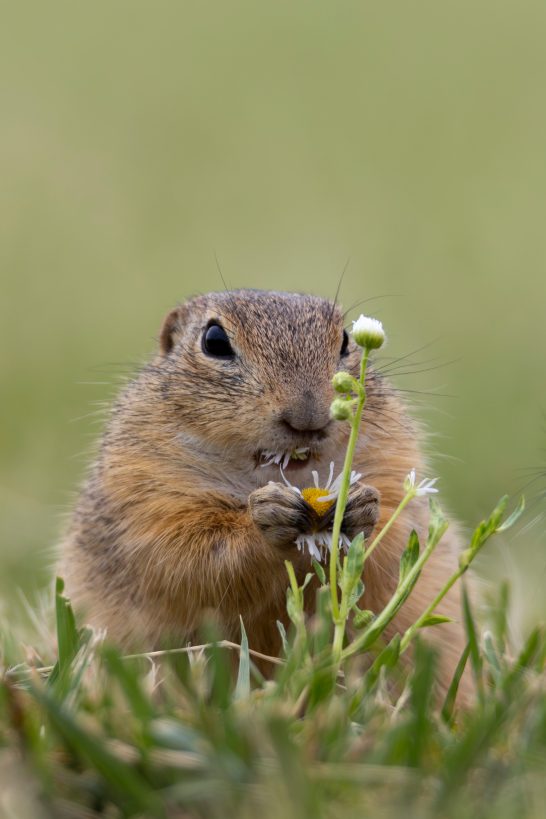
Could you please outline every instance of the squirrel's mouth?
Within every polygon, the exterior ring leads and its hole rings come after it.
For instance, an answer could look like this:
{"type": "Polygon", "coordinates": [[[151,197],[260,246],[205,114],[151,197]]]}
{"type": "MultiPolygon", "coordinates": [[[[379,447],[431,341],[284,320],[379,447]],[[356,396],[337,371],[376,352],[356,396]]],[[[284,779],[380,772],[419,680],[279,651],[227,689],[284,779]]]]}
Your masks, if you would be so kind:
{"type": "Polygon", "coordinates": [[[310,447],[299,447],[291,450],[281,451],[262,450],[258,452],[256,458],[257,462],[261,467],[274,466],[279,466],[284,470],[301,468],[307,464],[312,454],[310,447]]]}

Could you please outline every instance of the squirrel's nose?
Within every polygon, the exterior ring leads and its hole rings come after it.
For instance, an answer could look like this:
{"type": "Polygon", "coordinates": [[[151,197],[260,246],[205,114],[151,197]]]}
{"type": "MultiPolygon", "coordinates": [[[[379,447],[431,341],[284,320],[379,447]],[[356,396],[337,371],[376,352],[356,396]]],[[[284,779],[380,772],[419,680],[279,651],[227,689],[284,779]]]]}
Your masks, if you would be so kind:
{"type": "Polygon", "coordinates": [[[304,392],[299,398],[282,412],[280,416],[280,420],[284,426],[288,428],[291,432],[317,432],[323,430],[330,422],[329,409],[318,404],[313,395],[309,392],[304,392]]]}

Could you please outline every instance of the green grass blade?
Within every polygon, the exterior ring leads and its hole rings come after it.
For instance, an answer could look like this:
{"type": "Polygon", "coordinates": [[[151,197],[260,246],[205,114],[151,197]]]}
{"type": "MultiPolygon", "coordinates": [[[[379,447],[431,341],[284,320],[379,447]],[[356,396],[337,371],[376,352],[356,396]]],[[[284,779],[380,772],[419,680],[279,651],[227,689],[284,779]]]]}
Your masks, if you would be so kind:
{"type": "Polygon", "coordinates": [[[73,661],[77,654],[80,647],[80,636],[77,629],[74,614],[69,599],[63,595],[64,587],[64,581],[58,577],[56,581],[55,601],[56,628],[58,652],[58,659],[49,677],[48,684],[62,693],[66,693],[69,683],[70,669],[73,661]]]}
{"type": "Polygon", "coordinates": [[[33,695],[43,707],[53,728],[74,755],[82,761],[86,761],[103,779],[116,804],[120,807],[127,817],[144,813],[148,816],[161,817],[165,815],[160,802],[155,793],[138,772],[107,749],[103,739],[96,737],[78,723],[70,713],[59,704],[57,700],[44,692],[33,689],[33,695]]]}
{"type": "Polygon", "coordinates": [[[458,662],[445,698],[441,711],[442,720],[447,724],[452,723],[456,699],[461,680],[465,670],[470,653],[470,643],[467,643],[458,662]]]}
{"type": "Polygon", "coordinates": [[[250,657],[248,640],[242,617],[240,617],[241,633],[241,649],[239,655],[239,663],[237,680],[234,695],[235,700],[248,698],[250,694],[250,657]]]}
{"type": "Polygon", "coordinates": [[[114,647],[107,647],[102,652],[111,675],[118,680],[134,715],[141,722],[146,724],[154,718],[154,709],[153,704],[143,691],[135,665],[129,660],[125,661],[114,647]]]}
{"type": "Polygon", "coordinates": [[[399,584],[403,582],[419,558],[420,548],[419,538],[416,531],[412,530],[407,545],[402,554],[399,567],[399,584]]]}
{"type": "Polygon", "coordinates": [[[464,622],[468,640],[470,661],[479,696],[483,700],[484,695],[483,674],[483,664],[478,641],[476,625],[472,611],[466,586],[463,583],[462,594],[463,614],[464,622]]]}

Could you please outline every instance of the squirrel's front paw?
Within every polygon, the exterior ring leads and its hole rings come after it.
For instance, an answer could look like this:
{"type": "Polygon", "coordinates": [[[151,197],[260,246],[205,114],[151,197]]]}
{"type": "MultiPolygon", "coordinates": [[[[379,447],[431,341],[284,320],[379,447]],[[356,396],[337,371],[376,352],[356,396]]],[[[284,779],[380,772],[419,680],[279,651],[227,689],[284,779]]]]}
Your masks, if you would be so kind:
{"type": "Polygon", "coordinates": [[[369,537],[379,518],[379,510],[380,496],[378,491],[374,488],[370,486],[361,484],[355,484],[350,490],[342,526],[342,530],[351,540],[359,534],[363,531],[365,539],[369,537]]]}
{"type": "Polygon", "coordinates": [[[252,492],[249,497],[249,511],[254,523],[268,542],[275,546],[286,547],[292,546],[299,534],[312,532],[317,522],[317,516],[311,506],[295,491],[291,488],[278,483],[271,483],[252,492]]]}

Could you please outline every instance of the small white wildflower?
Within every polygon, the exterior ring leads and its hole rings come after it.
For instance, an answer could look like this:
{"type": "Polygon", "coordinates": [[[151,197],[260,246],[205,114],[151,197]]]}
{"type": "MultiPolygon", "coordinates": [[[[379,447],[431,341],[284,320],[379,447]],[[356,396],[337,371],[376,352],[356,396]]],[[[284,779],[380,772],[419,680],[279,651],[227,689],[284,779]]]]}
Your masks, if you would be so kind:
{"type": "MultiPolygon", "coordinates": [[[[323,503],[336,500],[339,494],[344,473],[340,473],[334,480],[333,476],[335,464],[331,461],[328,479],[324,486],[320,486],[319,476],[317,470],[312,470],[312,475],[315,489],[325,491],[326,494],[318,500],[323,503]]],[[[361,473],[358,473],[353,470],[350,475],[350,486],[362,478],[361,473]]],[[[306,490],[304,488],[303,493],[305,497],[306,490]]]]}
{"type": "Polygon", "coordinates": [[[439,491],[435,486],[435,485],[439,478],[427,479],[423,479],[417,486],[415,485],[416,477],[416,470],[412,469],[404,481],[404,488],[407,493],[411,491],[413,495],[417,497],[429,495],[437,493],[439,491]]]}
{"type": "Polygon", "coordinates": [[[355,341],[359,346],[370,350],[379,348],[384,344],[386,337],[382,324],[379,320],[361,315],[356,321],[353,321],[352,335],[355,341]]]}

